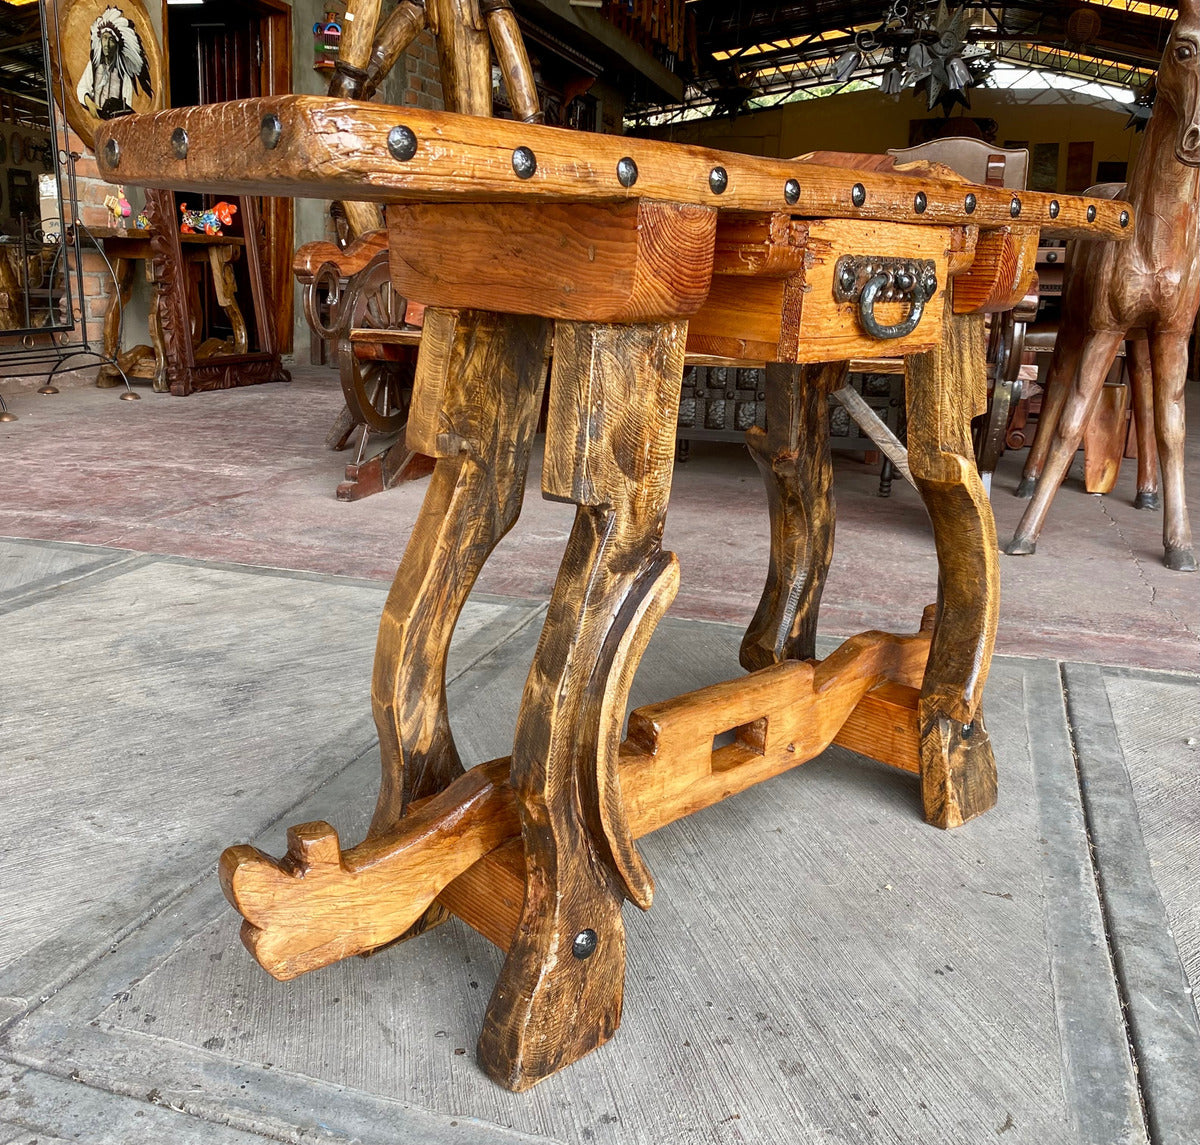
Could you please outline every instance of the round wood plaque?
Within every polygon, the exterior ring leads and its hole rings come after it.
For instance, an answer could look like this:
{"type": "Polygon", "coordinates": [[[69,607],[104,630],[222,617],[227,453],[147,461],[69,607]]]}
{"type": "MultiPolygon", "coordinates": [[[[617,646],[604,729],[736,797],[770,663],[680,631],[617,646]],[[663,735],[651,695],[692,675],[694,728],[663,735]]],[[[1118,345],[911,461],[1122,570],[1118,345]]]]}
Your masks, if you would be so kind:
{"type": "Polygon", "coordinates": [[[51,61],[57,98],[60,81],[65,90],[63,111],[70,125],[90,148],[96,131],[105,121],[130,114],[156,111],[164,108],[164,69],[156,32],[141,0],[60,0],[48,15],[51,61]]]}

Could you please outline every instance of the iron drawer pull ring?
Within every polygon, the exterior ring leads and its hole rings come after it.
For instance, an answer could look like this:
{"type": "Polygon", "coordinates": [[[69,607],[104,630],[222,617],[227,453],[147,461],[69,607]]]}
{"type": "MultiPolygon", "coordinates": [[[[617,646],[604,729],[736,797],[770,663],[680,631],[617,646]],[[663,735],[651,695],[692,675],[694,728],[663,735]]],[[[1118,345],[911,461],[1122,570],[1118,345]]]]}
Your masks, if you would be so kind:
{"type": "Polygon", "coordinates": [[[911,309],[907,317],[902,322],[892,325],[881,325],[875,318],[874,307],[880,293],[891,285],[891,275],[881,272],[871,277],[863,287],[859,299],[859,318],[866,333],[877,340],[890,340],[904,337],[912,333],[920,322],[929,297],[927,281],[923,275],[917,275],[911,289],[905,293],[905,300],[910,302],[911,309]]]}

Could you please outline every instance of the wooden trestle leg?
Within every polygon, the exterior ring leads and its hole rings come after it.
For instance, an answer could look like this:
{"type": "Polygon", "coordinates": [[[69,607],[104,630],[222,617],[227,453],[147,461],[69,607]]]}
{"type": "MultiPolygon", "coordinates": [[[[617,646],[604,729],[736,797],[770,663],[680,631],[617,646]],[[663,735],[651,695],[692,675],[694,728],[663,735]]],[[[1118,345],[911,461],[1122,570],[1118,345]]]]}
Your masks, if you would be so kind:
{"type": "Polygon", "coordinates": [[[993,651],[999,607],[999,574],[995,525],[988,499],[973,459],[969,420],[986,409],[983,316],[946,314],[942,345],[932,352],[910,357],[906,365],[909,459],[912,472],[932,522],[939,565],[938,605],[919,704],[920,770],[925,816],[930,823],[945,828],[957,826],[995,805],[998,784],[992,748],[979,709],[993,651]]]}
{"type": "Polygon", "coordinates": [[[477,312],[427,310],[407,430],[409,449],[436,458],[430,485],[382,614],[374,667],[371,701],[380,739],[382,784],[370,834],[374,837],[393,829],[413,800],[437,793],[463,773],[448,721],[445,691],[445,665],[454,626],[485,560],[518,518],[544,385],[551,328],[547,320],[477,312]]]}
{"type": "Polygon", "coordinates": [[[770,517],[771,547],[767,581],[756,612],[740,646],[740,663],[750,672],[789,659],[814,659],[819,603],[833,552],[835,517],[828,426],[828,396],[844,383],[848,362],[809,366],[769,363],[767,367],[767,430],[756,428],[747,432],[747,443],[766,483],[770,517]]]}
{"type": "Polygon", "coordinates": [[[634,672],[655,625],[674,597],[678,582],[678,560],[660,545],[669,492],[687,323],[621,326],[558,322],[542,485],[546,496],[579,506],[521,703],[511,768],[525,848],[526,893],[521,919],[490,1002],[479,1044],[479,1062],[494,1079],[512,1090],[524,1089],[604,1043],[619,1025],[624,984],[625,940],[621,911],[624,897],[648,909],[654,884],[636,850],[618,780],[618,750],[627,698],[634,672]]]}

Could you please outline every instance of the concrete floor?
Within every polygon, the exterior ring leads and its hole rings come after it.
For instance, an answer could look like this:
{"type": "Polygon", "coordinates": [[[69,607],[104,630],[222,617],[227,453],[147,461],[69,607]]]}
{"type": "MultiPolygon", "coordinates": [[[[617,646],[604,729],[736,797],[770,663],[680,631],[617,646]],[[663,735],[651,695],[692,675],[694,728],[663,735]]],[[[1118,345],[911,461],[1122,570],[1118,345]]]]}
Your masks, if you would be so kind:
{"type": "MultiPolygon", "coordinates": [[[[344,459],[319,448],[338,401],[332,377],[305,372],[294,385],[121,404],[112,390],[17,395],[0,437],[0,632],[0,1145],[300,1142],[834,1142],[846,1145],[1194,1145],[1200,1138],[1200,909],[1195,891],[1200,689],[1196,666],[1200,580],[1160,569],[1156,517],[1064,487],[1037,558],[1005,559],[1002,646],[984,702],[1000,768],[1001,798],[994,812],[952,834],[922,824],[914,780],[834,748],[811,764],[646,838],[642,850],[659,883],[653,911],[627,913],[630,958],[624,1026],[610,1045],[522,1097],[495,1088],[473,1065],[474,1043],[499,962],[496,950],[456,922],[367,960],[353,959],[286,984],[271,981],[244,952],[212,871],[222,846],[248,840],[278,855],[288,824],[325,817],[352,841],[368,820],[379,765],[367,695],[377,616],[422,490],[417,485],[349,506],[332,500],[344,459]]],[[[736,646],[764,570],[766,537],[757,475],[742,450],[705,448],[678,470],[667,540],[684,562],[684,591],[652,642],[632,696],[636,706],[736,674],[736,646]]],[[[520,691],[571,512],[542,500],[532,486],[524,517],[469,606],[454,645],[449,692],[456,739],[470,763],[507,753],[520,691]]],[[[827,638],[871,626],[909,627],[933,594],[934,563],[918,501],[904,488],[889,503],[873,497],[874,472],[839,461],[840,547],[823,613],[827,638]]],[[[1016,518],[1011,463],[996,480],[1001,534],[1016,518]]]]}
{"type": "MultiPolygon", "coordinates": [[[[334,374],[307,367],[290,386],[264,386],[176,399],[139,387],[141,402],[118,402],[116,390],[66,389],[55,398],[19,391],[11,402],[21,421],[0,427],[0,471],[10,492],[0,508],[0,535],[70,541],[391,581],[423,494],[424,480],[351,505],[333,499],[349,455],[325,451],[322,441],[342,402],[334,374]]],[[[1173,670],[1200,670],[1200,576],[1168,572],[1161,564],[1161,514],[1132,509],[1134,466],[1126,462],[1112,496],[1088,496],[1074,478],[1059,492],[1035,558],[1001,557],[1003,603],[998,644],[1001,653],[1173,670]]],[[[754,611],[767,562],[768,530],[760,476],[744,447],[695,444],[691,460],[676,469],[665,543],[679,553],[684,579],[671,615],[746,624],[754,611]]],[[[838,543],[821,614],[824,630],[839,636],[916,617],[936,594],[936,564],[926,516],[916,493],[898,480],[888,501],[877,498],[877,471],[850,457],[837,459],[838,543]]],[[[480,591],[544,600],[551,587],[574,511],[540,496],[540,456],[534,456],[523,516],[482,574],[480,591]]],[[[1009,537],[1025,503],[1012,498],[1024,453],[1006,455],[996,476],[993,504],[1001,540],[1009,537]]],[[[1200,508],[1200,389],[1192,402],[1188,477],[1193,523],[1200,508]]]]}

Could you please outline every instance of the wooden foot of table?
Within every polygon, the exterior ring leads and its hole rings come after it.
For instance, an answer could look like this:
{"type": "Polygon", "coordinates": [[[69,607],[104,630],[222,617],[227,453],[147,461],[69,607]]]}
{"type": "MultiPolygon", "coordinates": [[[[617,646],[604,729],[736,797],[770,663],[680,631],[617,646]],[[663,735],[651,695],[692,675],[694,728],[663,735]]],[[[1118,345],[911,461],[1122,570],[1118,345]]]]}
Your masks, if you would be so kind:
{"type": "Polygon", "coordinates": [[[676,557],[660,548],[671,478],[687,322],[625,326],[558,323],[542,479],[546,497],[576,503],[578,509],[523,697],[514,744],[511,781],[517,796],[524,842],[526,895],[519,925],[490,1002],[479,1044],[479,1064],[496,1080],[514,1091],[524,1089],[607,1041],[620,1022],[625,963],[625,940],[621,909],[625,897],[648,909],[654,884],[634,845],[618,778],[618,750],[625,706],[634,672],[655,625],[674,597],[679,582],[676,557]]]}
{"type": "Polygon", "coordinates": [[[999,607],[999,573],[995,525],[988,499],[973,459],[969,420],[987,407],[982,315],[946,316],[943,343],[937,350],[907,359],[908,446],[911,470],[932,522],[939,565],[938,601],[929,660],[922,686],[919,711],[922,797],[927,821],[941,827],[955,827],[994,806],[998,790],[992,747],[979,709],[993,651],[999,607]]]}
{"type": "Polygon", "coordinates": [[[428,491],[384,609],[375,658],[371,701],[380,738],[382,783],[370,834],[377,835],[395,826],[412,800],[435,794],[462,773],[446,710],[445,664],[455,624],[485,560],[518,518],[543,389],[550,323],[541,319],[431,309],[427,314],[407,430],[410,450],[436,459],[428,491]]]}

